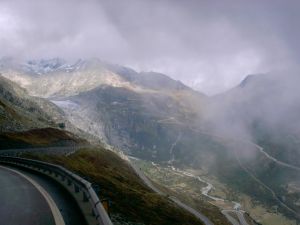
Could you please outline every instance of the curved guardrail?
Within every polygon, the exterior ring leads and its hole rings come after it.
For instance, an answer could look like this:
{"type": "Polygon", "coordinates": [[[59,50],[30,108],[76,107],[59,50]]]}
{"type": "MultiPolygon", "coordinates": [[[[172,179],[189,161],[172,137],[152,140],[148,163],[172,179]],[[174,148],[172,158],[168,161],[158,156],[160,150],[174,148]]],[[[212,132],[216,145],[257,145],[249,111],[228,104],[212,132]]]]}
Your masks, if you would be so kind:
{"type": "Polygon", "coordinates": [[[84,215],[86,222],[90,225],[112,225],[112,223],[102,204],[94,190],[91,183],[61,166],[36,160],[28,159],[17,157],[4,156],[0,156],[0,162],[3,163],[33,170],[48,176],[55,180],[65,187],[72,195],[75,199],[84,215]]]}

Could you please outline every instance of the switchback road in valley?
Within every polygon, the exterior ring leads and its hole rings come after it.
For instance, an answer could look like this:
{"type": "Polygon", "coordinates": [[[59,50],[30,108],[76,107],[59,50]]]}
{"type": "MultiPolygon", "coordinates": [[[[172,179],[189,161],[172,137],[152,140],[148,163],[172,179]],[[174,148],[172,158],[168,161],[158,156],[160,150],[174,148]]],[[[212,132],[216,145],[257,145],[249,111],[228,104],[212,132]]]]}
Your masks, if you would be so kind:
{"type": "Polygon", "coordinates": [[[244,216],[244,212],[243,211],[231,210],[222,210],[222,212],[231,223],[233,225],[249,225],[244,216]],[[231,215],[230,213],[235,214],[238,218],[238,220],[231,215]]]}
{"type": "MultiPolygon", "coordinates": [[[[200,220],[206,225],[214,225],[205,215],[189,206],[184,203],[175,197],[173,196],[169,196],[167,197],[180,207],[186,210],[192,214],[200,220]]],[[[160,190],[154,185],[153,184],[149,178],[145,175],[141,169],[137,167],[134,163],[132,163],[128,157],[124,157],[124,159],[126,159],[135,172],[143,181],[149,188],[155,192],[160,195],[167,196],[167,195],[160,190]]],[[[138,158],[130,157],[132,159],[136,159],[138,158]]]]}
{"type": "Polygon", "coordinates": [[[263,187],[270,192],[275,200],[282,206],[289,211],[295,215],[296,215],[296,217],[300,218],[300,215],[296,211],[292,209],[283,202],[270,187],[265,184],[252,173],[247,167],[242,164],[236,153],[235,155],[236,159],[242,169],[254,180],[263,187]]]}

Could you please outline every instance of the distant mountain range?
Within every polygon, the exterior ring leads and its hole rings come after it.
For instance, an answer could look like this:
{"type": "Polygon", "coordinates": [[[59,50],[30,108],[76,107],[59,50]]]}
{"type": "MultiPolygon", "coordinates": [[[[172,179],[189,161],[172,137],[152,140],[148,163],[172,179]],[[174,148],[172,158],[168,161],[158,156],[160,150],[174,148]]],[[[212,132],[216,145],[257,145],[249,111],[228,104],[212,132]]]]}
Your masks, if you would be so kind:
{"type": "MultiPolygon", "coordinates": [[[[43,98],[47,98],[62,108],[68,116],[69,120],[78,127],[94,135],[101,137],[110,144],[117,146],[125,150],[135,150],[143,148],[146,149],[140,153],[151,155],[156,141],[156,129],[162,128],[163,136],[168,135],[173,136],[173,133],[169,134],[169,130],[157,122],[176,124],[182,126],[193,122],[198,113],[201,102],[206,100],[206,96],[195,91],[186,86],[179,81],[175,81],[165,75],[156,73],[138,73],[128,68],[103,63],[99,60],[95,59],[77,62],[75,66],[62,66],[62,60],[55,59],[48,62],[42,60],[38,63],[34,62],[34,69],[40,71],[51,66],[51,71],[47,69],[49,72],[42,74],[33,73],[32,70],[25,69],[19,64],[13,64],[9,67],[3,67],[2,73],[5,77],[14,81],[24,88],[33,96],[38,96],[43,98]],[[143,136],[154,137],[152,142],[144,140],[143,136]],[[70,67],[77,69],[71,71],[60,69],[70,67]],[[36,69],[38,64],[41,69],[36,69]]],[[[162,139],[162,145],[171,145],[173,139],[171,136],[167,141],[162,139]]],[[[160,148],[158,143],[156,148],[160,148]]],[[[166,159],[170,156],[165,156],[166,159]]]]}
{"type": "MultiPolygon", "coordinates": [[[[59,127],[59,124],[66,124],[66,130],[80,130],[100,138],[109,144],[118,147],[132,156],[185,168],[200,168],[214,175],[233,188],[245,193],[270,206],[278,204],[272,195],[258,185],[241,167],[236,158],[236,154],[246,167],[278,193],[294,211],[299,212],[300,206],[297,202],[300,197],[300,192],[290,192],[289,185],[300,185],[300,176],[298,172],[285,168],[265,157],[251,142],[261,145],[268,154],[291,165],[300,166],[300,124],[299,120],[300,104],[299,79],[297,74],[272,74],[250,75],[238,86],[217,96],[209,97],[190,88],[179,81],[174,80],[163,74],[152,72],[139,73],[129,68],[105,63],[97,59],[83,60],[70,64],[61,59],[31,61],[21,63],[7,59],[0,62],[0,72],[4,78],[0,80],[1,89],[0,97],[1,103],[0,112],[6,116],[7,120],[0,123],[3,131],[24,130],[36,127],[59,127]],[[18,116],[11,116],[13,111],[31,119],[28,121],[20,123],[18,116]],[[22,111],[32,108],[32,113],[28,116],[22,111]],[[6,93],[14,93],[13,97],[8,97],[6,93]],[[13,91],[5,91],[10,85],[13,91]],[[268,179],[267,174],[273,177],[268,179]]],[[[288,216],[296,217],[282,206],[280,210],[288,216]]]]}

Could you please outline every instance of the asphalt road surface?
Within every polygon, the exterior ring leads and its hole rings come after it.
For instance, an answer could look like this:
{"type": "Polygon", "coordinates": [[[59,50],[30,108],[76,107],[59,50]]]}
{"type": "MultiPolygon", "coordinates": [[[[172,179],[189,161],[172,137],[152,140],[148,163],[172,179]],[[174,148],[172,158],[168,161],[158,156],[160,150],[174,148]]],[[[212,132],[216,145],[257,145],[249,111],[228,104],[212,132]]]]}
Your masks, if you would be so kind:
{"type": "Polygon", "coordinates": [[[0,167],[0,223],[2,225],[8,225],[6,224],[15,225],[43,225],[55,225],[55,221],[50,207],[44,196],[40,192],[31,182],[18,174],[10,170],[0,167]]]}
{"type": "Polygon", "coordinates": [[[84,219],[77,205],[68,192],[55,182],[48,178],[28,171],[23,171],[16,168],[0,166],[0,225],[72,225],[85,225],[84,219]]]}
{"type": "Polygon", "coordinates": [[[244,212],[239,211],[235,210],[222,210],[222,212],[226,217],[232,224],[233,225],[249,225],[244,216],[244,212]],[[238,220],[235,220],[237,219],[233,217],[228,213],[232,213],[237,215],[236,216],[238,217],[238,220]]]}

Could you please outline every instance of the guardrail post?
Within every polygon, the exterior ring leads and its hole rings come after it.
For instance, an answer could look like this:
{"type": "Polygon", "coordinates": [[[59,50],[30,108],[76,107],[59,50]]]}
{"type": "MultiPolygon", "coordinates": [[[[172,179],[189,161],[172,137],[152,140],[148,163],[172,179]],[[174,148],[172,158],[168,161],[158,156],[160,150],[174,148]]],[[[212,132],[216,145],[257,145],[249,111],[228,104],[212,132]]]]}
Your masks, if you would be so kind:
{"type": "Polygon", "coordinates": [[[83,191],[83,201],[86,202],[88,201],[88,197],[85,191],[83,191]]]}
{"type": "Polygon", "coordinates": [[[96,214],[94,208],[92,210],[92,216],[94,216],[95,218],[96,214]]]}
{"type": "Polygon", "coordinates": [[[79,192],[79,188],[75,183],[74,185],[74,189],[77,194],[79,192]]]}

